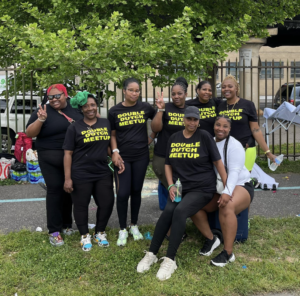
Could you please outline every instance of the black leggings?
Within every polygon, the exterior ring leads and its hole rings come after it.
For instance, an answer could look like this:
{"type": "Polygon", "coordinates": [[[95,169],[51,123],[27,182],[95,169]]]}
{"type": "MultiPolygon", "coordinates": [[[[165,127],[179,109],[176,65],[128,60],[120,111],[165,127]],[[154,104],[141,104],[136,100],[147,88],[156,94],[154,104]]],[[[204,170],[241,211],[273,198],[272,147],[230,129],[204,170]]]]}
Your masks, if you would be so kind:
{"type": "Polygon", "coordinates": [[[210,202],[213,197],[213,193],[195,192],[189,192],[183,195],[182,201],[178,203],[172,202],[170,198],[168,198],[167,204],[156,225],[152,241],[150,247],[149,251],[154,253],[156,255],[170,227],[172,226],[167,253],[167,257],[174,260],[178,248],[181,242],[185,229],[186,223],[186,219],[194,215],[206,205],[210,202]]]}
{"type": "Polygon", "coordinates": [[[95,232],[104,232],[112,212],[114,203],[113,182],[113,175],[106,176],[107,177],[97,181],[85,183],[76,184],[76,181],[73,185],[73,191],[71,194],[74,205],[74,216],[76,224],[81,235],[89,234],[88,225],[88,208],[92,194],[98,208],[96,215],[96,225],[95,232]]]}
{"type": "Polygon", "coordinates": [[[141,203],[141,193],[146,172],[149,161],[149,157],[144,157],[146,158],[136,161],[128,162],[124,160],[125,167],[125,171],[121,174],[117,174],[117,170],[115,170],[115,174],[117,185],[118,192],[117,193],[117,209],[119,220],[120,228],[124,230],[127,226],[127,215],[129,195],[131,198],[131,223],[135,225],[138,220],[138,216],[141,203]]]}
{"type": "Polygon", "coordinates": [[[70,194],[66,193],[63,189],[65,179],[64,176],[64,168],[63,164],[64,150],[45,150],[38,152],[39,162],[40,167],[47,186],[46,202],[47,222],[47,227],[50,233],[57,232],[61,232],[62,228],[72,228],[72,200],[70,194]]]}

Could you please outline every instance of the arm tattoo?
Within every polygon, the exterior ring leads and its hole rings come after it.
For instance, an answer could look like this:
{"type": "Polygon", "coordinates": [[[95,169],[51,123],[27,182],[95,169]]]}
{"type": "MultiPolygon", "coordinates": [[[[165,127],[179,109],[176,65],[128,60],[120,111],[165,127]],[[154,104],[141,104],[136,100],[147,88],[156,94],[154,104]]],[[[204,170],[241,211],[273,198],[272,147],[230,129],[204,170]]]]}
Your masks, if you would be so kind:
{"type": "Polygon", "coordinates": [[[261,131],[260,130],[260,128],[255,128],[251,131],[254,133],[261,131]]]}

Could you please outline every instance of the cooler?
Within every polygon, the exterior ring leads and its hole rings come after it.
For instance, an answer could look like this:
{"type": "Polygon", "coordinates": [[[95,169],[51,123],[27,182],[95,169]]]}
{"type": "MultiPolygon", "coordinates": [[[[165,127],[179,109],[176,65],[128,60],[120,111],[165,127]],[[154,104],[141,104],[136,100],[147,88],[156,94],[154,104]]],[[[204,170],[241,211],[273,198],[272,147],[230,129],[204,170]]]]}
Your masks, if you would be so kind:
{"type": "MultiPolygon", "coordinates": [[[[241,242],[243,242],[247,240],[248,236],[248,208],[237,215],[237,222],[238,224],[236,237],[236,241],[241,242]]],[[[213,233],[219,237],[221,241],[222,242],[223,242],[223,238],[220,225],[219,218],[219,211],[216,211],[212,213],[208,213],[208,221],[213,233]]]]}

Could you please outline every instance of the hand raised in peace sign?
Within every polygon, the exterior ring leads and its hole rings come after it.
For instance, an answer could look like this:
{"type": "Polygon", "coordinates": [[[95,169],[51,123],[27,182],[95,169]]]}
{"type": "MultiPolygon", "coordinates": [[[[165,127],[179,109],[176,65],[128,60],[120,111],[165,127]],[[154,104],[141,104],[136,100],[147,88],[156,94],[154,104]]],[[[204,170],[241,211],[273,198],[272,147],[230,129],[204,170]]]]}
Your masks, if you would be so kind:
{"type": "Polygon", "coordinates": [[[157,92],[157,98],[155,100],[156,105],[158,108],[159,109],[165,109],[165,103],[163,99],[163,93],[162,91],[160,96],[159,92],[157,92]]]}
{"type": "Polygon", "coordinates": [[[44,104],[43,108],[40,103],[39,105],[39,108],[37,114],[38,118],[42,121],[45,121],[47,118],[46,104],[44,104]]]}

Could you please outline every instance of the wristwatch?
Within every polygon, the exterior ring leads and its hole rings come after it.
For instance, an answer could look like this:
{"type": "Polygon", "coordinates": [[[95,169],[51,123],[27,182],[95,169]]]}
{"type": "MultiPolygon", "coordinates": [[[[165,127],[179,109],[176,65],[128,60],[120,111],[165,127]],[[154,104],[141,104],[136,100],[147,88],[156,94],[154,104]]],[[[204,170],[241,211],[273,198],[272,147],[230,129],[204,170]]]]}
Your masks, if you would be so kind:
{"type": "Polygon", "coordinates": [[[114,149],[113,148],[112,153],[117,152],[119,153],[120,152],[119,149],[114,149]]]}
{"type": "Polygon", "coordinates": [[[158,112],[164,112],[166,110],[164,109],[158,109],[157,113],[158,112]]]}

